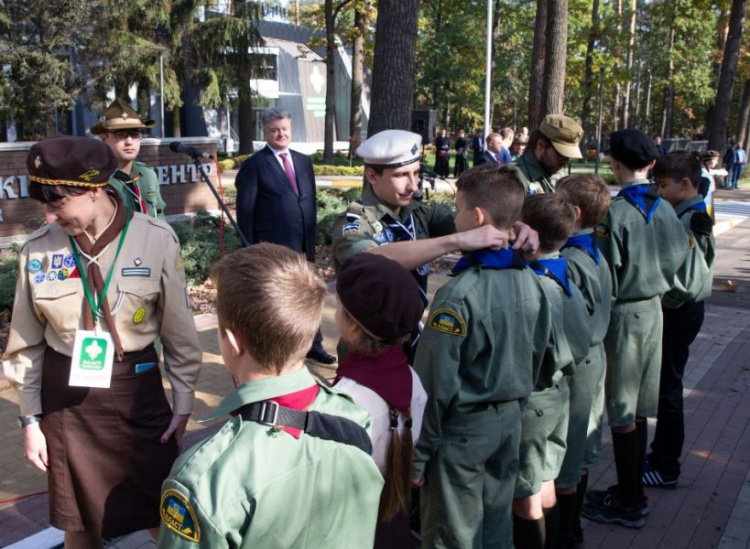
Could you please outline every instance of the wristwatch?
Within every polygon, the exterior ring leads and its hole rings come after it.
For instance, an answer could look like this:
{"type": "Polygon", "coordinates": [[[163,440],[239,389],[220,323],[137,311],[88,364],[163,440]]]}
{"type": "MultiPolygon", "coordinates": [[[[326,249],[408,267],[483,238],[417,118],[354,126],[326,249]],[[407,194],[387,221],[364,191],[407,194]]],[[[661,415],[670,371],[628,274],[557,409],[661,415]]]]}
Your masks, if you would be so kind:
{"type": "Polygon", "coordinates": [[[18,416],[18,420],[20,428],[23,429],[27,426],[41,421],[42,417],[41,415],[30,415],[28,416],[18,416]]]}

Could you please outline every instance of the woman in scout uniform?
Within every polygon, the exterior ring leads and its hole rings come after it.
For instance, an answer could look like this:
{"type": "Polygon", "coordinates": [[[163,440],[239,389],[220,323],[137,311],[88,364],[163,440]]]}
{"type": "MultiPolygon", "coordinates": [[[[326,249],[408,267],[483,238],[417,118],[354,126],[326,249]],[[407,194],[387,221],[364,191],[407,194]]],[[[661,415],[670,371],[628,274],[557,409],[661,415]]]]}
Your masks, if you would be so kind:
{"type": "Polygon", "coordinates": [[[101,547],[101,539],[159,526],[159,489],[178,453],[178,445],[191,411],[201,356],[196,330],[186,298],[186,284],[177,237],[166,223],[127,210],[108,180],[118,163],[110,148],[96,140],[74,137],[44,139],[31,148],[27,161],[31,197],[44,203],[47,225],[31,235],[22,250],[10,335],[3,363],[4,373],[18,390],[26,456],[37,468],[48,473],[50,492],[50,524],[66,532],[66,547],[101,547]],[[153,341],[162,337],[166,373],[173,387],[173,411],[166,400],[153,341]]]}

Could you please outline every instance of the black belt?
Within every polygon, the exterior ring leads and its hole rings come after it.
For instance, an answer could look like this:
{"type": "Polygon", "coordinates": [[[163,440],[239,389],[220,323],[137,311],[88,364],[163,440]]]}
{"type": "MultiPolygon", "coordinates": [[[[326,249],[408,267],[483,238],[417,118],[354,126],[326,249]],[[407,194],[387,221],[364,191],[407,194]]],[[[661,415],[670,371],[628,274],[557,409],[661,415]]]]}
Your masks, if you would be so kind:
{"type": "Polygon", "coordinates": [[[301,430],[310,436],[349,445],[354,446],[370,455],[372,454],[372,445],[371,440],[365,429],[353,421],[343,417],[314,411],[305,412],[281,406],[277,403],[272,401],[263,401],[245,405],[238,410],[238,414],[245,420],[276,427],[289,427],[301,430]]]}

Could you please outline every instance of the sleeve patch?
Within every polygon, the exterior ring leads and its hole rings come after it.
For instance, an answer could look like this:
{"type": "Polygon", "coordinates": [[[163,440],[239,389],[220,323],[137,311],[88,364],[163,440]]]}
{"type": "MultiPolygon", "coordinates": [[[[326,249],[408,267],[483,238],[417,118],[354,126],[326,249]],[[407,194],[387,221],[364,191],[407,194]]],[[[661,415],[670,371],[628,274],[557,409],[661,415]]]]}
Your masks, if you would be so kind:
{"type": "Polygon", "coordinates": [[[428,327],[436,331],[465,338],[467,331],[466,324],[464,320],[456,311],[449,309],[442,308],[433,312],[430,316],[428,322],[428,327]]]}
{"type": "Polygon", "coordinates": [[[187,540],[192,541],[196,543],[200,541],[200,531],[195,511],[185,496],[178,491],[173,489],[169,489],[164,492],[162,496],[160,510],[161,519],[165,526],[187,540]]]}
{"type": "Polygon", "coordinates": [[[343,226],[343,233],[355,232],[359,231],[360,227],[360,225],[357,221],[353,223],[348,223],[343,226]]]}
{"type": "Polygon", "coordinates": [[[600,223],[594,227],[594,234],[598,237],[603,238],[607,238],[607,239],[611,238],[611,228],[604,224],[600,223]]]}

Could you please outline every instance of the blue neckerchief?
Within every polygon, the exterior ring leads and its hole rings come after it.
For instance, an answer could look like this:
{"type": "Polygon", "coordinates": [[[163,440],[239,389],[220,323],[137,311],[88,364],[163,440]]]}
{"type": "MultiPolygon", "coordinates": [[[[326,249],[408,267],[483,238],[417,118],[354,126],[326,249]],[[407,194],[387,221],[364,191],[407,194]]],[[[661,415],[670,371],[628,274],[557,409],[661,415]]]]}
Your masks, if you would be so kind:
{"type": "Polygon", "coordinates": [[[652,185],[644,184],[639,184],[623,188],[617,195],[622,196],[642,214],[646,220],[647,224],[650,223],[661,199],[652,188],[652,185]]]}
{"type": "Polygon", "coordinates": [[[587,253],[595,262],[598,266],[600,263],[599,251],[596,244],[593,231],[592,233],[583,234],[570,237],[562,249],[569,248],[571,247],[580,249],[587,253]]]}
{"type": "Polygon", "coordinates": [[[572,296],[569,281],[567,275],[567,263],[565,257],[560,257],[552,259],[541,259],[534,261],[529,264],[530,268],[537,274],[541,276],[546,276],[552,279],[559,284],[567,296],[572,296]]]}
{"type": "Polygon", "coordinates": [[[520,269],[525,267],[526,263],[518,251],[509,248],[497,250],[485,249],[472,252],[465,254],[452,269],[452,273],[456,274],[470,267],[475,266],[498,270],[513,268],[520,269]]]}
{"type": "MultiPolygon", "coordinates": [[[[382,220],[393,235],[393,242],[411,241],[416,239],[416,234],[412,214],[405,222],[405,224],[385,216],[382,220]]],[[[420,288],[420,293],[425,306],[429,303],[427,295],[427,281],[430,270],[430,264],[428,263],[411,271],[420,288]]]]}
{"type": "Polygon", "coordinates": [[[706,205],[704,201],[694,203],[687,208],[686,212],[690,210],[695,210],[701,212],[707,213],[707,209],[706,205]]]}

